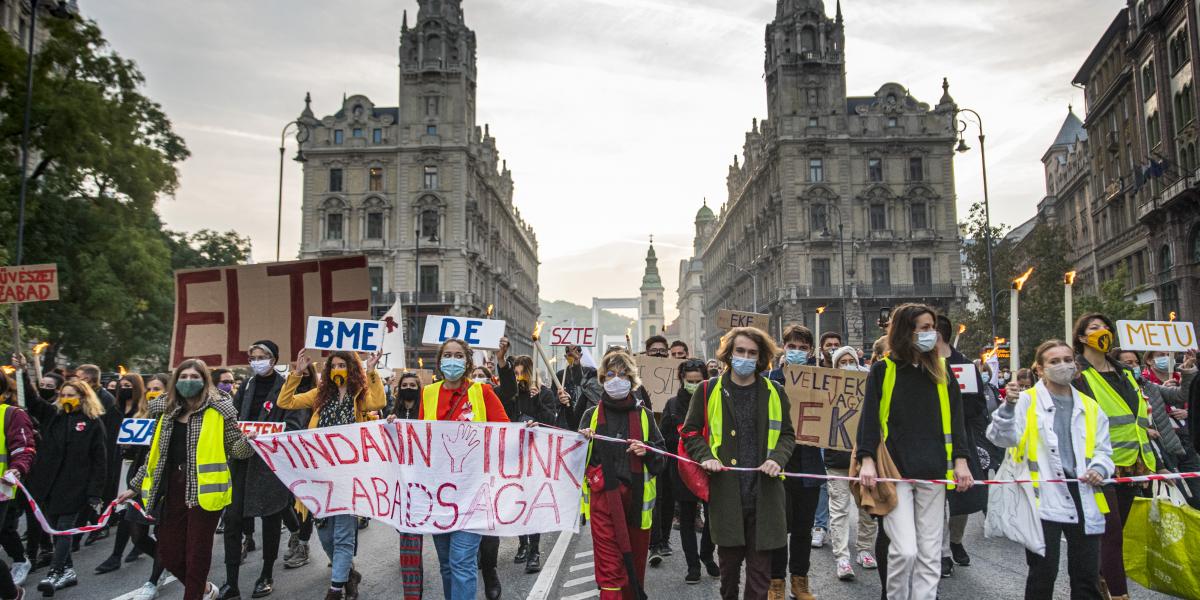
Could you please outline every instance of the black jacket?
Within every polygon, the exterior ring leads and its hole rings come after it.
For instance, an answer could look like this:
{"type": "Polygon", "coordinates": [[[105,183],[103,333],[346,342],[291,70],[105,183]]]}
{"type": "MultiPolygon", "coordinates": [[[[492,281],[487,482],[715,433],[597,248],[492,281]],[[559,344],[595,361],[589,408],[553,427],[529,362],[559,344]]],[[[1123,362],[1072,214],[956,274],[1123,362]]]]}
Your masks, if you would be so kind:
{"type": "MultiPolygon", "coordinates": [[[[248,517],[273,515],[285,509],[291,503],[291,495],[284,484],[271,471],[256,453],[248,459],[240,460],[231,458],[229,462],[234,483],[234,494],[240,497],[232,503],[230,507],[241,507],[243,516],[248,517]]],[[[310,410],[287,410],[275,405],[286,378],[273,370],[268,378],[256,376],[247,379],[233,398],[233,405],[238,414],[238,421],[250,421],[284,423],[287,431],[303,430],[310,419],[310,410]],[[254,406],[254,389],[260,385],[269,385],[270,389],[260,406],[254,406]]],[[[301,382],[298,392],[308,391],[313,386],[307,379],[301,382]]]]}
{"type": "Polygon", "coordinates": [[[102,490],[101,498],[106,502],[115,498],[120,489],[120,476],[122,457],[116,443],[119,436],[120,425],[127,416],[118,404],[113,395],[103,388],[96,388],[96,394],[105,411],[100,418],[106,435],[105,444],[108,459],[107,478],[102,490]]]}
{"type": "MultiPolygon", "coordinates": [[[[670,399],[664,407],[659,426],[664,439],[665,448],[668,452],[677,453],[679,449],[679,442],[680,438],[679,429],[685,421],[692,396],[681,386],[676,396],[670,399]]],[[[672,459],[667,461],[665,469],[675,500],[682,502],[693,502],[698,500],[680,479],[676,462],[672,459]]]]}
{"type": "Polygon", "coordinates": [[[548,386],[539,386],[538,393],[534,395],[527,390],[522,391],[516,379],[511,362],[506,362],[498,366],[499,371],[500,385],[497,394],[511,422],[533,421],[564,428],[570,428],[568,421],[570,409],[557,401],[555,392],[548,386]]]}
{"type": "Polygon", "coordinates": [[[40,435],[37,457],[28,479],[28,488],[46,515],[61,515],[84,511],[90,500],[104,499],[102,495],[107,482],[108,460],[105,424],[102,418],[90,419],[81,412],[65,413],[36,395],[26,398],[28,413],[38,419],[40,435]]]}

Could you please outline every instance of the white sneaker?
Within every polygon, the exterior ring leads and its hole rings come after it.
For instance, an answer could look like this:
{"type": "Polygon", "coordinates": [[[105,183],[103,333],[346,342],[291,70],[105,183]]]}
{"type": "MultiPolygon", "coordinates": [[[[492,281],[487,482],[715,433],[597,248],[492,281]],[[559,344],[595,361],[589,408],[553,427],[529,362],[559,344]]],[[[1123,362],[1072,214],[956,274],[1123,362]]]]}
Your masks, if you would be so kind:
{"type": "Polygon", "coordinates": [[[26,561],[13,564],[11,568],[11,574],[14,584],[18,587],[22,586],[31,570],[32,565],[30,561],[26,559],[26,561]]]}
{"type": "Polygon", "coordinates": [[[814,527],[811,531],[811,548],[820,548],[824,546],[826,542],[826,533],[825,529],[818,527],[814,527]]]}
{"type": "Polygon", "coordinates": [[[857,562],[865,569],[874,569],[878,568],[877,561],[873,554],[867,551],[859,551],[857,558],[857,562]]]}
{"type": "Polygon", "coordinates": [[[852,565],[848,559],[840,559],[837,561],[836,574],[838,579],[844,581],[849,581],[855,579],[855,574],[852,565]]]}
{"type": "Polygon", "coordinates": [[[157,598],[158,594],[158,586],[150,582],[146,582],[138,589],[133,592],[132,600],[153,600],[157,598]]]}
{"type": "Polygon", "coordinates": [[[202,596],[202,600],[216,600],[218,593],[218,589],[216,585],[211,582],[207,582],[205,591],[202,596]]]}

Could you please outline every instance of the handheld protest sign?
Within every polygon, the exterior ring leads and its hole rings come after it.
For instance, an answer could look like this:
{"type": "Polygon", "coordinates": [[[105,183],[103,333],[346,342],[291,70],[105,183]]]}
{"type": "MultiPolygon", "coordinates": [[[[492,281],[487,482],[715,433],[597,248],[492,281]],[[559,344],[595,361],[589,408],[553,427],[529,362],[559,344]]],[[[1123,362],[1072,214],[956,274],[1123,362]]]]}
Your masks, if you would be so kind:
{"type": "Polygon", "coordinates": [[[1198,349],[1194,323],[1182,321],[1137,321],[1121,320],[1116,325],[1120,348],[1124,350],[1180,352],[1198,349]]]}
{"type": "Polygon", "coordinates": [[[150,445],[153,436],[157,421],[156,419],[142,418],[126,418],[122,422],[118,432],[117,445],[150,445]]]}
{"type": "Polygon", "coordinates": [[[739,327],[755,327],[765,332],[769,331],[770,323],[770,315],[750,312],[723,309],[718,311],[715,323],[717,327],[722,330],[726,331],[739,327]]]}
{"type": "Polygon", "coordinates": [[[422,343],[427,346],[438,346],[447,340],[456,338],[464,340],[473,348],[491,350],[498,350],[500,346],[500,339],[505,336],[506,326],[506,321],[464,317],[448,316],[427,316],[422,339],[422,343]]]}
{"type": "Polygon", "coordinates": [[[57,264],[39,264],[7,267],[0,267],[0,304],[8,304],[59,300],[57,264]]]}
{"type": "Polygon", "coordinates": [[[597,329],[592,327],[572,327],[560,326],[550,328],[549,345],[553,347],[570,346],[593,347],[596,345],[597,335],[597,329]]]}
{"type": "Polygon", "coordinates": [[[978,375],[977,370],[974,364],[957,364],[950,365],[950,369],[957,379],[960,388],[960,392],[975,394],[980,393],[978,375]]]}
{"type": "Polygon", "coordinates": [[[783,370],[785,380],[784,387],[790,402],[791,416],[795,429],[796,443],[849,452],[855,447],[859,421],[864,397],[867,373],[841,369],[788,365],[783,370]]]}
{"type": "Polygon", "coordinates": [[[384,323],[379,321],[310,316],[308,320],[305,347],[325,351],[351,351],[372,353],[380,351],[384,336],[384,323]]]}
{"type": "Polygon", "coordinates": [[[680,359],[637,355],[636,359],[642,384],[646,389],[654,412],[661,413],[665,408],[666,403],[677,394],[680,387],[678,376],[679,365],[685,362],[680,359]]]}

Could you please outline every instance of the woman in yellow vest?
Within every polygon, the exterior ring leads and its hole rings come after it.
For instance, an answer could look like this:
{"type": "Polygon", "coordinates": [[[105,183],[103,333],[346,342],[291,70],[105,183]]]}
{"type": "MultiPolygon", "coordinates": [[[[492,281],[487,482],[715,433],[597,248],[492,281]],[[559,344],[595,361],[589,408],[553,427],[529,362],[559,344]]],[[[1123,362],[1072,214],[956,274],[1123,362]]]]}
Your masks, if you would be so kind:
{"type": "MultiPolygon", "coordinates": [[[[386,396],[382,382],[375,368],[380,358],[378,353],[370,355],[364,366],[355,353],[340,351],[331,353],[326,360],[318,387],[302,393],[296,393],[312,360],[303,349],[298,352],[296,361],[278,396],[277,406],[290,410],[312,409],[307,429],[338,426],[371,420],[371,413],[386,407],[386,396]]],[[[341,514],[324,518],[324,527],[318,529],[318,537],[332,564],[330,587],[325,596],[326,600],[353,600],[357,598],[362,575],[352,567],[357,545],[358,520],[354,514],[341,514]]]]}
{"type": "Polygon", "coordinates": [[[599,600],[634,600],[642,598],[657,486],[656,478],[666,467],[664,456],[646,451],[648,445],[663,450],[664,442],[651,408],[640,401],[635,391],[641,384],[635,359],[627,351],[619,350],[605,354],[597,373],[604,389],[600,404],[584,411],[579,432],[591,439],[596,434],[628,440],[628,446],[611,442],[590,442],[586,469],[583,513],[591,519],[595,579],[600,591],[599,600]]]}
{"type": "MultiPolygon", "coordinates": [[[[1074,386],[1084,394],[1096,400],[1108,417],[1113,460],[1117,476],[1132,476],[1156,473],[1157,461],[1150,444],[1148,405],[1142,396],[1133,373],[1107,354],[1114,348],[1114,325],[1108,317],[1098,313],[1083,315],[1075,324],[1073,345],[1080,374],[1074,381],[1074,386]]],[[[1105,495],[1112,510],[1107,514],[1107,527],[1101,543],[1101,573],[1108,592],[1114,600],[1128,598],[1128,590],[1123,561],[1123,523],[1127,518],[1137,491],[1137,484],[1105,485],[1105,495]]]]}
{"type": "Polygon", "coordinates": [[[223,509],[233,497],[227,458],[247,458],[254,453],[237,424],[237,414],[231,403],[214,387],[208,367],[202,360],[190,359],[182,362],[174,371],[166,392],[150,403],[150,416],[158,421],[146,461],[130,483],[131,488],[117,498],[123,502],[140,493],[146,509],[156,515],[157,553],[164,567],[184,584],[184,600],[214,600],[218,589],[206,579],[211,565],[213,537],[223,509]]]}
{"type": "MultiPolygon", "coordinates": [[[[956,490],[965,491],[974,483],[967,462],[968,451],[959,386],[937,352],[936,311],[924,304],[905,304],[893,310],[887,335],[888,356],[872,366],[867,379],[857,442],[857,457],[861,464],[861,484],[873,488],[877,474],[875,457],[882,442],[903,478],[954,480],[956,490]]],[[[895,483],[896,505],[883,519],[883,529],[889,539],[885,595],[892,600],[923,600],[935,597],[941,576],[941,553],[946,485],[895,483]]]]}
{"type": "MultiPolygon", "coordinates": [[[[420,419],[435,420],[481,422],[487,421],[505,422],[509,419],[500,401],[490,385],[475,382],[467,378],[475,369],[469,344],[459,339],[449,339],[439,347],[437,369],[443,379],[422,388],[420,419]]],[[[438,556],[443,587],[443,596],[449,600],[475,600],[478,580],[478,559],[481,535],[467,531],[456,531],[432,536],[438,556]]]]}
{"type": "Polygon", "coordinates": [[[1100,600],[1099,567],[1100,539],[1105,530],[1105,513],[1109,512],[1100,484],[1114,472],[1107,417],[1095,401],[1070,386],[1077,372],[1072,348],[1060,340],[1050,340],[1040,345],[1035,353],[1034,368],[1041,381],[1018,395],[1010,395],[994,413],[987,431],[987,438],[1002,448],[1015,448],[1014,458],[1028,462],[1032,479],[1083,479],[1086,484],[1034,483],[1046,546],[1044,556],[1026,550],[1029,569],[1025,589],[1025,600],[1050,600],[1053,596],[1060,560],[1061,538],[1067,539],[1068,569],[1072,600],[1100,600]]]}

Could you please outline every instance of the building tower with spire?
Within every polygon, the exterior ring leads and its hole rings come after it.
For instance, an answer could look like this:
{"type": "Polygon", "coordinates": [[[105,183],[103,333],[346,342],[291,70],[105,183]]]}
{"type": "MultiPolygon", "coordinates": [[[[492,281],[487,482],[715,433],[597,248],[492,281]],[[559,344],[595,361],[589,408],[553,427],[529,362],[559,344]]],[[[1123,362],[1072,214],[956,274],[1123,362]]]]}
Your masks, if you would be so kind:
{"type": "Polygon", "coordinates": [[[710,238],[717,223],[717,217],[709,207],[706,198],[694,220],[695,230],[693,242],[693,257],[680,260],[676,307],[678,312],[678,338],[687,344],[692,356],[707,357],[704,342],[706,322],[704,318],[703,260],[700,256],[706,242],[710,238]]]}
{"type": "Polygon", "coordinates": [[[645,340],[652,336],[663,335],[665,321],[663,299],[665,289],[661,282],[652,236],[645,260],[646,264],[640,289],[641,307],[641,339],[645,340]]]}
{"type": "MultiPolygon", "coordinates": [[[[476,35],[466,24],[461,0],[419,0],[415,21],[404,11],[400,28],[397,98],[392,106],[380,106],[364,95],[346,95],[335,113],[318,119],[307,100],[299,120],[309,129],[305,144],[302,258],[360,254],[368,255],[373,313],[383,314],[397,298],[403,305],[410,350],[424,351],[414,340],[426,315],[484,316],[491,305],[493,318],[506,320],[513,331],[532,332],[538,312],[538,239],[514,203],[514,179],[487,124],[477,123],[476,35]]],[[[533,349],[526,336],[513,336],[514,352],[530,353],[533,349]]]]}
{"type": "MultiPolygon", "coordinates": [[[[850,96],[846,87],[846,22],[839,2],[831,19],[822,0],[778,0],[775,19],[765,27],[764,81],[767,100],[766,119],[753,119],[741,150],[727,170],[727,198],[711,223],[697,221],[696,254],[702,269],[703,317],[693,318],[681,313],[681,322],[711,323],[720,309],[752,310],[756,286],[760,312],[770,313],[772,334],[791,324],[813,324],[817,308],[824,306],[822,328],[841,332],[848,343],[861,347],[883,333],[875,324],[881,309],[916,300],[947,310],[964,301],[953,168],[956,106],[945,83],[936,106],[921,102],[901,83],[885,83],[869,96],[850,96]]],[[[692,352],[712,355],[721,331],[703,327],[705,344],[692,352]]]]}

